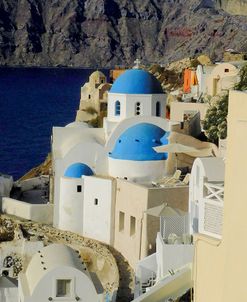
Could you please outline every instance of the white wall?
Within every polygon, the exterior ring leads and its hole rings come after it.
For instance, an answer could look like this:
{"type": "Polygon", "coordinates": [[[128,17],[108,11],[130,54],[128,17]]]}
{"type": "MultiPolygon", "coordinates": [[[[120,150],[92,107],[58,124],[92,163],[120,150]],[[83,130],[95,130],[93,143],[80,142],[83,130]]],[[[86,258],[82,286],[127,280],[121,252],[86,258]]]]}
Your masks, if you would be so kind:
{"type": "Polygon", "coordinates": [[[202,67],[203,69],[202,65],[198,65],[196,70],[196,74],[198,81],[199,90],[199,94],[201,93],[205,93],[205,80],[203,76],[203,71],[202,67]]]}
{"type": "Polygon", "coordinates": [[[54,159],[54,169],[55,173],[54,180],[54,226],[58,226],[58,210],[60,186],[60,177],[63,177],[66,170],[71,164],[78,162],[84,163],[88,165],[95,173],[100,174],[107,174],[108,167],[107,162],[107,153],[102,145],[94,141],[84,141],[83,138],[80,142],[68,151],[64,157],[60,159],[61,158],[54,159]]]}
{"type": "Polygon", "coordinates": [[[3,302],[18,302],[18,287],[14,287],[14,286],[12,287],[0,287],[0,301],[3,302]]]}
{"type": "Polygon", "coordinates": [[[78,270],[72,269],[74,268],[60,266],[55,269],[49,270],[41,280],[35,286],[32,292],[30,292],[26,276],[22,272],[19,276],[19,294],[22,302],[41,302],[48,301],[49,296],[55,301],[61,301],[66,302],[75,301],[75,297],[79,296],[80,301],[84,301],[97,302],[102,301],[100,297],[96,291],[93,283],[86,274],[78,270]],[[56,298],[56,279],[72,279],[71,297],[56,298]]]}
{"type": "Polygon", "coordinates": [[[60,182],[59,210],[58,228],[64,230],[71,231],[83,235],[83,208],[84,180],[83,178],[79,178],[61,177],[60,182]],[[77,186],[81,186],[81,192],[77,192],[77,186]]]}
{"type": "Polygon", "coordinates": [[[25,202],[5,197],[4,196],[2,203],[2,212],[8,214],[17,216],[25,219],[47,224],[51,224],[53,221],[53,205],[51,204],[32,204],[25,202]]]}
{"type": "Polygon", "coordinates": [[[64,169],[62,159],[54,159],[53,161],[53,165],[54,185],[53,191],[54,193],[53,199],[54,209],[53,226],[58,227],[59,213],[59,206],[60,188],[60,178],[63,174],[61,173],[64,173],[64,169]]]}
{"type": "Polygon", "coordinates": [[[232,88],[233,88],[234,84],[239,80],[239,76],[238,76],[240,69],[236,66],[233,64],[229,63],[225,62],[227,63],[221,63],[216,65],[211,74],[207,79],[207,92],[208,94],[214,96],[212,95],[218,94],[223,90],[228,90],[232,88]],[[214,81],[217,81],[216,89],[214,89],[214,81]],[[225,71],[228,70],[227,72],[225,71]]]}
{"type": "Polygon", "coordinates": [[[85,176],[84,181],[84,205],[83,228],[83,235],[86,237],[92,238],[103,242],[109,244],[113,245],[114,231],[114,227],[115,199],[115,183],[112,179],[106,178],[95,177],[85,176]]]}
{"type": "Polygon", "coordinates": [[[153,161],[139,161],[123,160],[111,158],[109,156],[109,175],[113,177],[126,178],[133,181],[149,181],[156,180],[162,178],[165,174],[165,168],[166,162],[165,160],[153,161]]]}
{"type": "Polygon", "coordinates": [[[153,94],[152,97],[152,105],[151,114],[152,116],[156,116],[156,103],[159,102],[160,102],[160,116],[161,118],[165,118],[166,116],[166,98],[167,98],[166,94],[153,94]]]}
{"type": "Polygon", "coordinates": [[[123,119],[126,118],[127,113],[126,110],[126,100],[127,96],[126,94],[122,94],[108,93],[108,101],[107,118],[112,122],[119,122],[123,119]],[[120,115],[115,116],[115,102],[118,100],[120,103],[120,115]]]}
{"type": "Polygon", "coordinates": [[[136,103],[140,103],[141,110],[140,112],[140,116],[156,116],[156,102],[159,101],[160,103],[160,109],[161,117],[165,118],[166,94],[126,94],[108,93],[108,112],[107,119],[112,122],[119,122],[124,119],[136,116],[136,103]],[[117,100],[120,101],[121,107],[120,115],[115,117],[115,103],[117,100]]]}
{"type": "Polygon", "coordinates": [[[139,284],[140,283],[144,283],[148,282],[151,277],[156,275],[157,271],[157,260],[156,253],[155,253],[153,254],[152,254],[139,261],[138,262],[136,268],[135,277],[139,284]]]}
{"type": "Polygon", "coordinates": [[[171,109],[170,120],[174,122],[183,122],[184,120],[184,114],[188,113],[189,112],[200,112],[200,119],[204,121],[207,110],[209,106],[208,103],[196,103],[176,102],[172,102],[171,105],[171,109]]]}
{"type": "Polygon", "coordinates": [[[47,175],[43,175],[41,176],[32,178],[17,182],[19,183],[17,184],[21,187],[21,191],[23,192],[26,191],[31,190],[38,186],[43,186],[49,183],[49,176],[47,175]]]}
{"type": "Polygon", "coordinates": [[[8,176],[0,175],[0,203],[1,201],[1,197],[9,197],[10,192],[13,185],[13,178],[12,176],[8,176]]]}
{"type": "Polygon", "coordinates": [[[191,243],[190,245],[184,244],[165,244],[162,238],[160,233],[157,234],[156,243],[156,253],[158,269],[157,270],[157,279],[159,280],[170,274],[168,270],[175,270],[180,268],[192,262],[194,250],[194,247],[191,243]]]}

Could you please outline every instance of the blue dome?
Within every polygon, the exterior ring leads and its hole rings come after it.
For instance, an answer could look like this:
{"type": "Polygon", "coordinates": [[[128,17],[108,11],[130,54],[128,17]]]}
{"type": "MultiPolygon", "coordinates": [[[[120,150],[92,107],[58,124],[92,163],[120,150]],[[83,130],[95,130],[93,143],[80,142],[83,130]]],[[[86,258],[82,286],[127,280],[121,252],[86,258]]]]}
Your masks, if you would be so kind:
{"type": "Polygon", "coordinates": [[[117,159],[126,160],[142,161],[165,160],[167,159],[167,153],[158,153],[152,148],[154,147],[162,145],[162,143],[160,140],[167,132],[155,125],[147,123],[140,123],[129,128],[123,133],[121,135],[116,142],[113,151],[109,153],[109,157],[117,159]]]}
{"type": "Polygon", "coordinates": [[[162,146],[163,145],[167,145],[169,143],[168,138],[168,137],[170,134],[170,132],[166,132],[163,137],[161,137],[160,141],[162,146]]]}
{"type": "Polygon", "coordinates": [[[94,174],[90,167],[85,164],[81,163],[75,163],[71,165],[65,170],[64,176],[68,177],[77,178],[81,178],[81,176],[86,175],[86,176],[90,176],[94,174]]]}
{"type": "Polygon", "coordinates": [[[150,73],[146,71],[138,69],[132,69],[126,71],[118,77],[114,83],[113,84],[110,90],[111,93],[134,94],[163,94],[163,91],[161,85],[157,79],[150,73]]]}

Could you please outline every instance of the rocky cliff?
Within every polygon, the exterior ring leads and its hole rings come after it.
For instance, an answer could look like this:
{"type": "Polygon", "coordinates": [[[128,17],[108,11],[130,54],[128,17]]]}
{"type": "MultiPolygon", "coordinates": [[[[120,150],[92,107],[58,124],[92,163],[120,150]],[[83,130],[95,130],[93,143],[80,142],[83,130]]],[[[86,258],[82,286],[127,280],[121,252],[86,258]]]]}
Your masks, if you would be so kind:
{"type": "Polygon", "coordinates": [[[218,7],[223,9],[229,13],[235,15],[247,15],[247,0],[217,0],[217,5],[218,7]]]}
{"type": "MultiPolygon", "coordinates": [[[[246,33],[247,21],[247,16],[234,16],[223,10],[229,7],[231,0],[101,0],[0,0],[0,65],[9,65],[42,66],[82,66],[87,67],[104,66],[109,67],[118,64],[132,64],[135,58],[139,57],[146,63],[158,62],[162,63],[201,53],[209,54],[214,59],[221,58],[224,48],[230,48],[247,51],[246,33]]],[[[234,2],[246,2],[235,0],[234,2]]]]}

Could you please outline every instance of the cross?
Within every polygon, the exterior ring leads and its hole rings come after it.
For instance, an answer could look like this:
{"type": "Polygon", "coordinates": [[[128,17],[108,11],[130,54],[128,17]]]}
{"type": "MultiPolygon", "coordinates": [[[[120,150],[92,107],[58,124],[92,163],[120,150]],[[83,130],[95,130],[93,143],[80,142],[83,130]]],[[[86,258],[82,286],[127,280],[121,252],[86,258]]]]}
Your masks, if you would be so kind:
{"type": "Polygon", "coordinates": [[[134,62],[135,64],[133,68],[134,69],[139,69],[140,67],[140,63],[142,62],[138,59],[137,58],[134,62]]]}

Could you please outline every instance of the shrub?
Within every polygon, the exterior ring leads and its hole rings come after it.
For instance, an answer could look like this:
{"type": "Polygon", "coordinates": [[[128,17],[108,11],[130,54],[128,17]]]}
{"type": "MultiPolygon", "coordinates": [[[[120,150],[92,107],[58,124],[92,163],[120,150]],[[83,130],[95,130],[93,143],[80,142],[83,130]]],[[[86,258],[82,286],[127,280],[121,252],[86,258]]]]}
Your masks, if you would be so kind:
{"type": "Polygon", "coordinates": [[[208,137],[209,141],[216,142],[217,142],[219,138],[224,140],[227,136],[227,125],[228,103],[228,92],[227,94],[221,95],[216,96],[211,99],[209,103],[209,107],[207,111],[203,125],[205,131],[205,135],[208,137]]]}
{"type": "Polygon", "coordinates": [[[240,71],[240,81],[236,84],[234,88],[236,89],[234,90],[241,90],[239,91],[247,90],[247,64],[243,66],[240,71]]]}
{"type": "Polygon", "coordinates": [[[86,112],[92,115],[97,114],[97,110],[93,107],[89,106],[91,107],[87,107],[85,108],[85,112],[86,112]]]}

